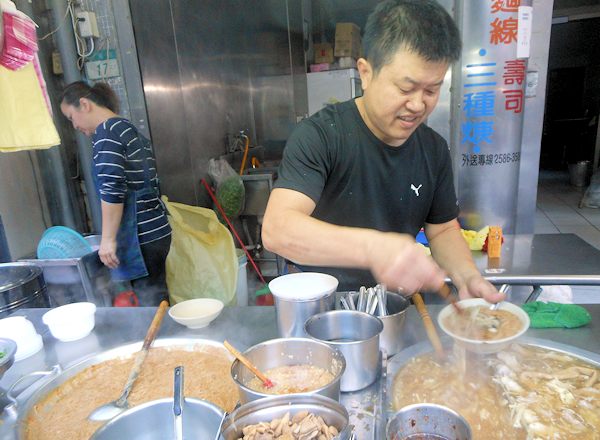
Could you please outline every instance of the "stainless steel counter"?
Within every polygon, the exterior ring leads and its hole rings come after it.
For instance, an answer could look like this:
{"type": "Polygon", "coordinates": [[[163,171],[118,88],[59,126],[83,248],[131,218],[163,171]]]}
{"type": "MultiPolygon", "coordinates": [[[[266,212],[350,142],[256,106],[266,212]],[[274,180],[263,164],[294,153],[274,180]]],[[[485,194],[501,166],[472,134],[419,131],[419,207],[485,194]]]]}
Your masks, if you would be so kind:
{"type": "Polygon", "coordinates": [[[476,264],[486,279],[495,284],[528,285],[528,286],[565,284],[566,285],[600,285],[600,251],[574,234],[522,234],[520,235],[506,235],[499,266],[495,268],[489,268],[487,254],[480,251],[474,251],[473,256],[476,264]]]}
{"type": "MultiPolygon", "coordinates": [[[[54,365],[59,364],[65,368],[82,358],[125,344],[142,340],[155,312],[155,308],[98,308],[96,315],[96,325],[94,331],[84,339],[67,343],[58,341],[51,336],[48,329],[40,319],[46,309],[24,309],[15,314],[27,317],[43,337],[44,349],[27,359],[17,362],[8,370],[0,383],[0,388],[5,389],[22,376],[33,371],[48,370],[54,365]]],[[[278,337],[274,307],[227,307],[211,325],[203,329],[190,330],[174,322],[169,316],[165,316],[158,338],[172,337],[208,339],[222,342],[226,338],[235,346],[242,350],[262,341],[278,337]]],[[[356,425],[358,440],[382,439],[385,435],[379,432],[384,425],[383,406],[380,400],[380,387],[386,383],[380,380],[371,386],[359,392],[343,393],[341,400],[351,414],[351,423],[356,425]]],[[[530,329],[525,336],[551,340],[600,354],[600,305],[588,305],[584,307],[592,314],[592,324],[578,329],[530,329]]],[[[405,348],[427,338],[420,317],[412,306],[407,312],[404,332],[401,336],[405,348]]],[[[7,426],[0,424],[0,439],[12,438],[7,426]]],[[[434,322],[442,306],[430,304],[429,309],[434,322]]]]}

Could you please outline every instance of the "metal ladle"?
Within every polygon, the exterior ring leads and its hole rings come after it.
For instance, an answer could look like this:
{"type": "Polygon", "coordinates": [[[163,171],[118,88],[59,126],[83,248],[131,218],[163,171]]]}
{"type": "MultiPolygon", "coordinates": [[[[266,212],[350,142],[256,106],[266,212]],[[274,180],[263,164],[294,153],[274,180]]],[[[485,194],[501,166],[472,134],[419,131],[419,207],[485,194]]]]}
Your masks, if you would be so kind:
{"type": "Polygon", "coordinates": [[[88,417],[89,420],[96,421],[105,421],[111,419],[127,409],[129,405],[127,400],[133,386],[141,370],[142,365],[147,355],[148,351],[158,332],[161,323],[168,306],[167,300],[161,302],[157,310],[144,340],[142,348],[136,355],[133,366],[123,392],[120,397],[116,400],[103,405],[95,409],[88,417]]]}

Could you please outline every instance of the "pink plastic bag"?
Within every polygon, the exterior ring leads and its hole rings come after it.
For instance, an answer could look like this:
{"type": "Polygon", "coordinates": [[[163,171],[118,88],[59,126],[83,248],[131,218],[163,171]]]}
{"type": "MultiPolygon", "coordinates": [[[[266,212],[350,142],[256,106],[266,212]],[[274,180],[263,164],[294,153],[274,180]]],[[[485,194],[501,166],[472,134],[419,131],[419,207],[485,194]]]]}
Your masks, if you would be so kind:
{"type": "Polygon", "coordinates": [[[25,66],[33,60],[38,49],[36,31],[34,22],[26,16],[14,15],[9,12],[3,12],[3,31],[4,37],[3,46],[0,55],[0,64],[11,70],[17,70],[25,66]]]}

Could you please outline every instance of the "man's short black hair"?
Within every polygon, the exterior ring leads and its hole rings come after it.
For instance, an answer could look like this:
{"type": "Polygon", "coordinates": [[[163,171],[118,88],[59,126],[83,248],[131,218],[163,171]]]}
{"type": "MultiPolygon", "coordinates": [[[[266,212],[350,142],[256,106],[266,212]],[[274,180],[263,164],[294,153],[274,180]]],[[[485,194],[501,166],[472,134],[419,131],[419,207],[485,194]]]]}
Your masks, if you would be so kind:
{"type": "Polygon", "coordinates": [[[461,52],[461,43],[459,31],[452,18],[442,6],[434,0],[387,0],[380,3],[369,16],[366,25],[363,40],[364,55],[376,72],[386,64],[390,62],[397,51],[403,48],[417,54],[426,60],[435,62],[444,61],[450,63],[458,60],[461,52]]]}

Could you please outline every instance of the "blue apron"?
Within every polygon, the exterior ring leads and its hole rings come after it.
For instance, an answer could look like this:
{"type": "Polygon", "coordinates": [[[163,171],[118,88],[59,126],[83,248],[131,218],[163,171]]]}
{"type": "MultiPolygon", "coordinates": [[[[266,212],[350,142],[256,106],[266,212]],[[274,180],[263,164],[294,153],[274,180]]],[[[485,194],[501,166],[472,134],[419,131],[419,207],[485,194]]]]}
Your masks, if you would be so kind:
{"type": "MultiPolygon", "coordinates": [[[[124,202],[123,213],[117,236],[117,257],[120,263],[118,267],[111,270],[111,278],[115,281],[129,281],[148,276],[148,272],[141,251],[139,241],[137,223],[137,210],[136,206],[138,197],[149,194],[155,196],[157,195],[156,189],[151,184],[146,147],[147,141],[140,135],[139,135],[143,142],[142,150],[144,154],[143,163],[143,167],[144,187],[140,190],[132,190],[128,188],[126,194],[124,202]]],[[[94,180],[97,181],[95,172],[93,172],[94,180]]],[[[97,183],[96,184],[97,190],[99,191],[97,183]]]]}

